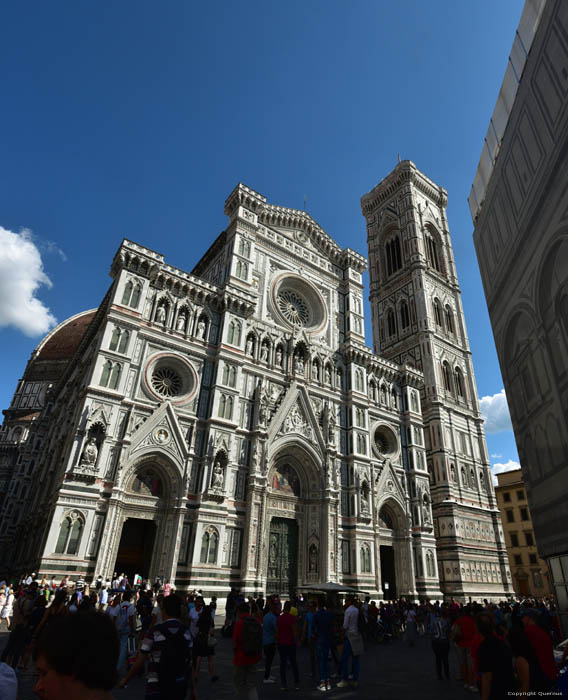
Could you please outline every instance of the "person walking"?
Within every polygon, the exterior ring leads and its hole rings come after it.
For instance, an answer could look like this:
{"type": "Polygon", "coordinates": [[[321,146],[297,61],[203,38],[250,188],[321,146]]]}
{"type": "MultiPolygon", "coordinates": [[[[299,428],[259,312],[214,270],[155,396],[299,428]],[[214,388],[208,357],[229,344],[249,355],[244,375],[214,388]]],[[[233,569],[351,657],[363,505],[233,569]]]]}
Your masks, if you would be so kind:
{"type": "Polygon", "coordinates": [[[532,608],[525,608],[522,613],[521,618],[525,633],[533,652],[536,664],[533,673],[533,683],[530,690],[546,691],[550,691],[555,688],[558,674],[554,658],[554,654],[552,642],[550,635],[540,626],[542,619],[542,614],[538,609],[532,608]]]}
{"type": "Polygon", "coordinates": [[[308,647],[310,662],[310,677],[315,677],[316,673],[316,660],[315,639],[313,635],[313,622],[316,612],[316,601],[313,600],[308,603],[308,610],[305,616],[302,633],[302,643],[308,647]]]}
{"type": "Polygon", "coordinates": [[[234,626],[232,638],[233,650],[233,683],[239,700],[259,700],[255,682],[255,665],[261,659],[262,643],[262,628],[260,622],[250,614],[248,603],[241,602],[237,605],[236,610],[237,619],[234,626]]]}
{"type": "Polygon", "coordinates": [[[319,683],[318,690],[325,691],[331,689],[331,677],[328,657],[330,652],[332,640],[333,626],[333,615],[330,611],[326,609],[324,599],[322,596],[318,601],[318,607],[313,619],[313,632],[319,672],[319,683]]]}
{"type": "Polygon", "coordinates": [[[128,653],[128,645],[129,639],[135,639],[135,627],[136,611],[134,606],[131,602],[131,591],[125,591],[122,595],[122,602],[109,613],[114,622],[119,639],[120,644],[117,668],[119,672],[125,667],[128,653]]]}
{"type": "Polygon", "coordinates": [[[278,616],[275,613],[274,605],[271,600],[268,604],[268,611],[265,615],[262,622],[263,636],[263,650],[265,659],[264,684],[274,683],[275,679],[271,675],[271,669],[276,650],[276,633],[278,616]]]}
{"type": "Polygon", "coordinates": [[[345,609],[343,626],[344,636],[344,644],[341,658],[342,676],[342,680],[338,683],[338,687],[346,687],[350,685],[349,678],[349,663],[352,658],[352,680],[351,685],[356,688],[359,684],[360,666],[360,656],[363,651],[363,638],[359,631],[359,611],[352,596],[347,596],[345,609]]]}
{"type": "Polygon", "coordinates": [[[198,618],[196,624],[196,635],[194,639],[193,651],[195,680],[197,681],[200,669],[201,658],[207,657],[208,666],[211,682],[217,681],[219,676],[214,674],[214,646],[216,642],[214,639],[214,631],[213,612],[209,606],[205,606],[200,609],[198,618]]]}
{"type": "Polygon", "coordinates": [[[514,688],[513,665],[511,650],[506,642],[496,636],[493,615],[483,612],[477,616],[475,623],[480,634],[484,638],[479,648],[479,672],[481,676],[481,700],[501,700],[511,695],[514,688]]]}
{"type": "Polygon", "coordinates": [[[150,629],[142,641],[138,655],[130,670],[119,684],[121,688],[125,688],[131,680],[141,672],[147,661],[148,667],[145,697],[149,700],[184,700],[191,686],[191,696],[195,697],[195,688],[190,667],[192,640],[191,631],[181,622],[182,600],[177,594],[171,594],[164,599],[162,611],[163,621],[150,629]]]}
{"type": "Polygon", "coordinates": [[[477,690],[476,681],[473,668],[471,653],[471,645],[475,635],[476,625],[475,621],[473,620],[471,607],[467,605],[462,610],[451,630],[451,636],[456,643],[458,648],[458,655],[460,666],[460,680],[463,680],[465,689],[470,690],[477,690]]]}
{"type": "Polygon", "coordinates": [[[296,656],[296,649],[298,640],[297,631],[297,617],[291,614],[291,601],[285,601],[283,613],[278,617],[277,624],[277,641],[280,659],[281,690],[287,690],[287,679],[286,674],[287,664],[289,660],[293,672],[295,688],[299,690],[299,674],[296,656]]]}
{"type": "Polygon", "coordinates": [[[430,627],[430,632],[432,640],[432,647],[435,657],[436,670],[438,679],[442,681],[443,675],[448,681],[450,676],[449,671],[449,659],[450,643],[449,636],[451,629],[450,621],[448,612],[444,606],[438,611],[433,611],[430,627]]]}

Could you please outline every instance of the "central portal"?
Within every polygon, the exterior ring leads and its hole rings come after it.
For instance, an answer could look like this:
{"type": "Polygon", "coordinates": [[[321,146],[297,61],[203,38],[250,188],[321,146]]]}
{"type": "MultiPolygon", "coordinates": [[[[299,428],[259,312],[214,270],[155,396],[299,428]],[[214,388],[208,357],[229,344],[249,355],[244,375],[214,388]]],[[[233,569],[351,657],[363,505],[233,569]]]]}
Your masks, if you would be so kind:
{"type": "Polygon", "coordinates": [[[297,582],[298,527],[295,520],[284,518],[273,518],[270,525],[267,579],[267,595],[276,594],[290,596],[294,593],[297,582]]]}
{"type": "Polygon", "coordinates": [[[153,552],[156,529],[156,525],[153,521],[136,518],[128,518],[124,523],[114,570],[118,573],[125,573],[132,584],[135,573],[144,578],[148,577],[153,552]]]}

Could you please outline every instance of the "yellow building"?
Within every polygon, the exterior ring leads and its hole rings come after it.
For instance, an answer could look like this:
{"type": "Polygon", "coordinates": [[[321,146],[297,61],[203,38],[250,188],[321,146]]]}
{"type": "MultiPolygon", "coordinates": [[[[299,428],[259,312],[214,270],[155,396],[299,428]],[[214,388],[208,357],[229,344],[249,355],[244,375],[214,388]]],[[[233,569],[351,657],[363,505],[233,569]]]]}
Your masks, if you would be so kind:
{"type": "Polygon", "coordinates": [[[502,520],[514,589],[517,595],[541,597],[550,595],[551,591],[546,563],[539,558],[535,541],[532,523],[521,469],[501,473],[497,475],[498,484],[495,490],[502,520]]]}

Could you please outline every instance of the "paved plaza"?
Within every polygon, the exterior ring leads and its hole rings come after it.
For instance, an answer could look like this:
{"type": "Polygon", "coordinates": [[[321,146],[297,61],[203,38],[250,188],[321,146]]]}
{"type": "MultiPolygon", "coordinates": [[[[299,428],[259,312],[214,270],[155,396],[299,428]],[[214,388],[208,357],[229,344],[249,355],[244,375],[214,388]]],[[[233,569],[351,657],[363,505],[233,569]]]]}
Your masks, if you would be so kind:
{"type": "MultiPolygon", "coordinates": [[[[298,653],[298,663],[300,670],[300,691],[289,690],[286,694],[281,691],[279,682],[272,685],[264,685],[259,663],[257,674],[260,700],[275,700],[289,695],[304,698],[329,697],[348,700],[357,698],[379,700],[406,700],[416,698],[423,700],[457,700],[475,697],[474,693],[464,690],[462,684],[457,681],[457,660],[453,651],[450,658],[452,681],[437,681],[434,667],[434,659],[429,639],[420,639],[415,647],[411,648],[398,641],[391,644],[369,645],[361,661],[361,680],[358,688],[334,688],[325,694],[317,690],[315,682],[309,678],[309,662],[307,649],[301,648],[298,653]]],[[[216,671],[221,678],[215,683],[211,683],[206,670],[202,668],[197,688],[199,700],[221,700],[227,698],[236,698],[232,684],[231,639],[220,639],[216,649],[216,671]]],[[[118,700],[142,700],[144,696],[144,680],[140,678],[133,682],[125,690],[115,689],[113,696],[118,700]]],[[[34,680],[33,674],[22,677],[19,700],[31,700],[35,697],[32,691],[34,680]]],[[[273,675],[279,680],[278,654],[273,669],[273,675]]],[[[0,636],[0,648],[4,647],[8,636],[4,632],[0,636]]],[[[292,685],[291,669],[288,669],[289,685],[292,685]]]]}

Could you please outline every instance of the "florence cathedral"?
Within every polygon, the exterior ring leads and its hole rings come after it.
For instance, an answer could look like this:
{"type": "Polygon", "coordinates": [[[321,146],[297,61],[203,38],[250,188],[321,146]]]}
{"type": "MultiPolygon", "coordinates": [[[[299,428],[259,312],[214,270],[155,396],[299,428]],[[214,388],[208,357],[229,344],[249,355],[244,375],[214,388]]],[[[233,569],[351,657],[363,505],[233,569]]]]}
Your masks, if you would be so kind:
{"type": "Polygon", "coordinates": [[[59,577],[111,578],[115,571],[172,582],[179,589],[198,589],[224,599],[230,588],[285,595],[304,586],[331,581],[354,586],[376,598],[499,598],[512,592],[504,540],[496,503],[446,213],[447,193],[406,160],[360,200],[368,235],[368,259],[348,248],[341,249],[307,212],[272,205],[259,193],[240,183],[225,201],[228,224],[190,273],[172,266],[160,253],[124,239],[110,264],[112,283],[99,306],[60,323],[34,350],[15,392],[0,434],[0,560],[13,576],[28,571],[59,577]],[[373,348],[365,345],[362,273],[369,267],[373,348]]]}

